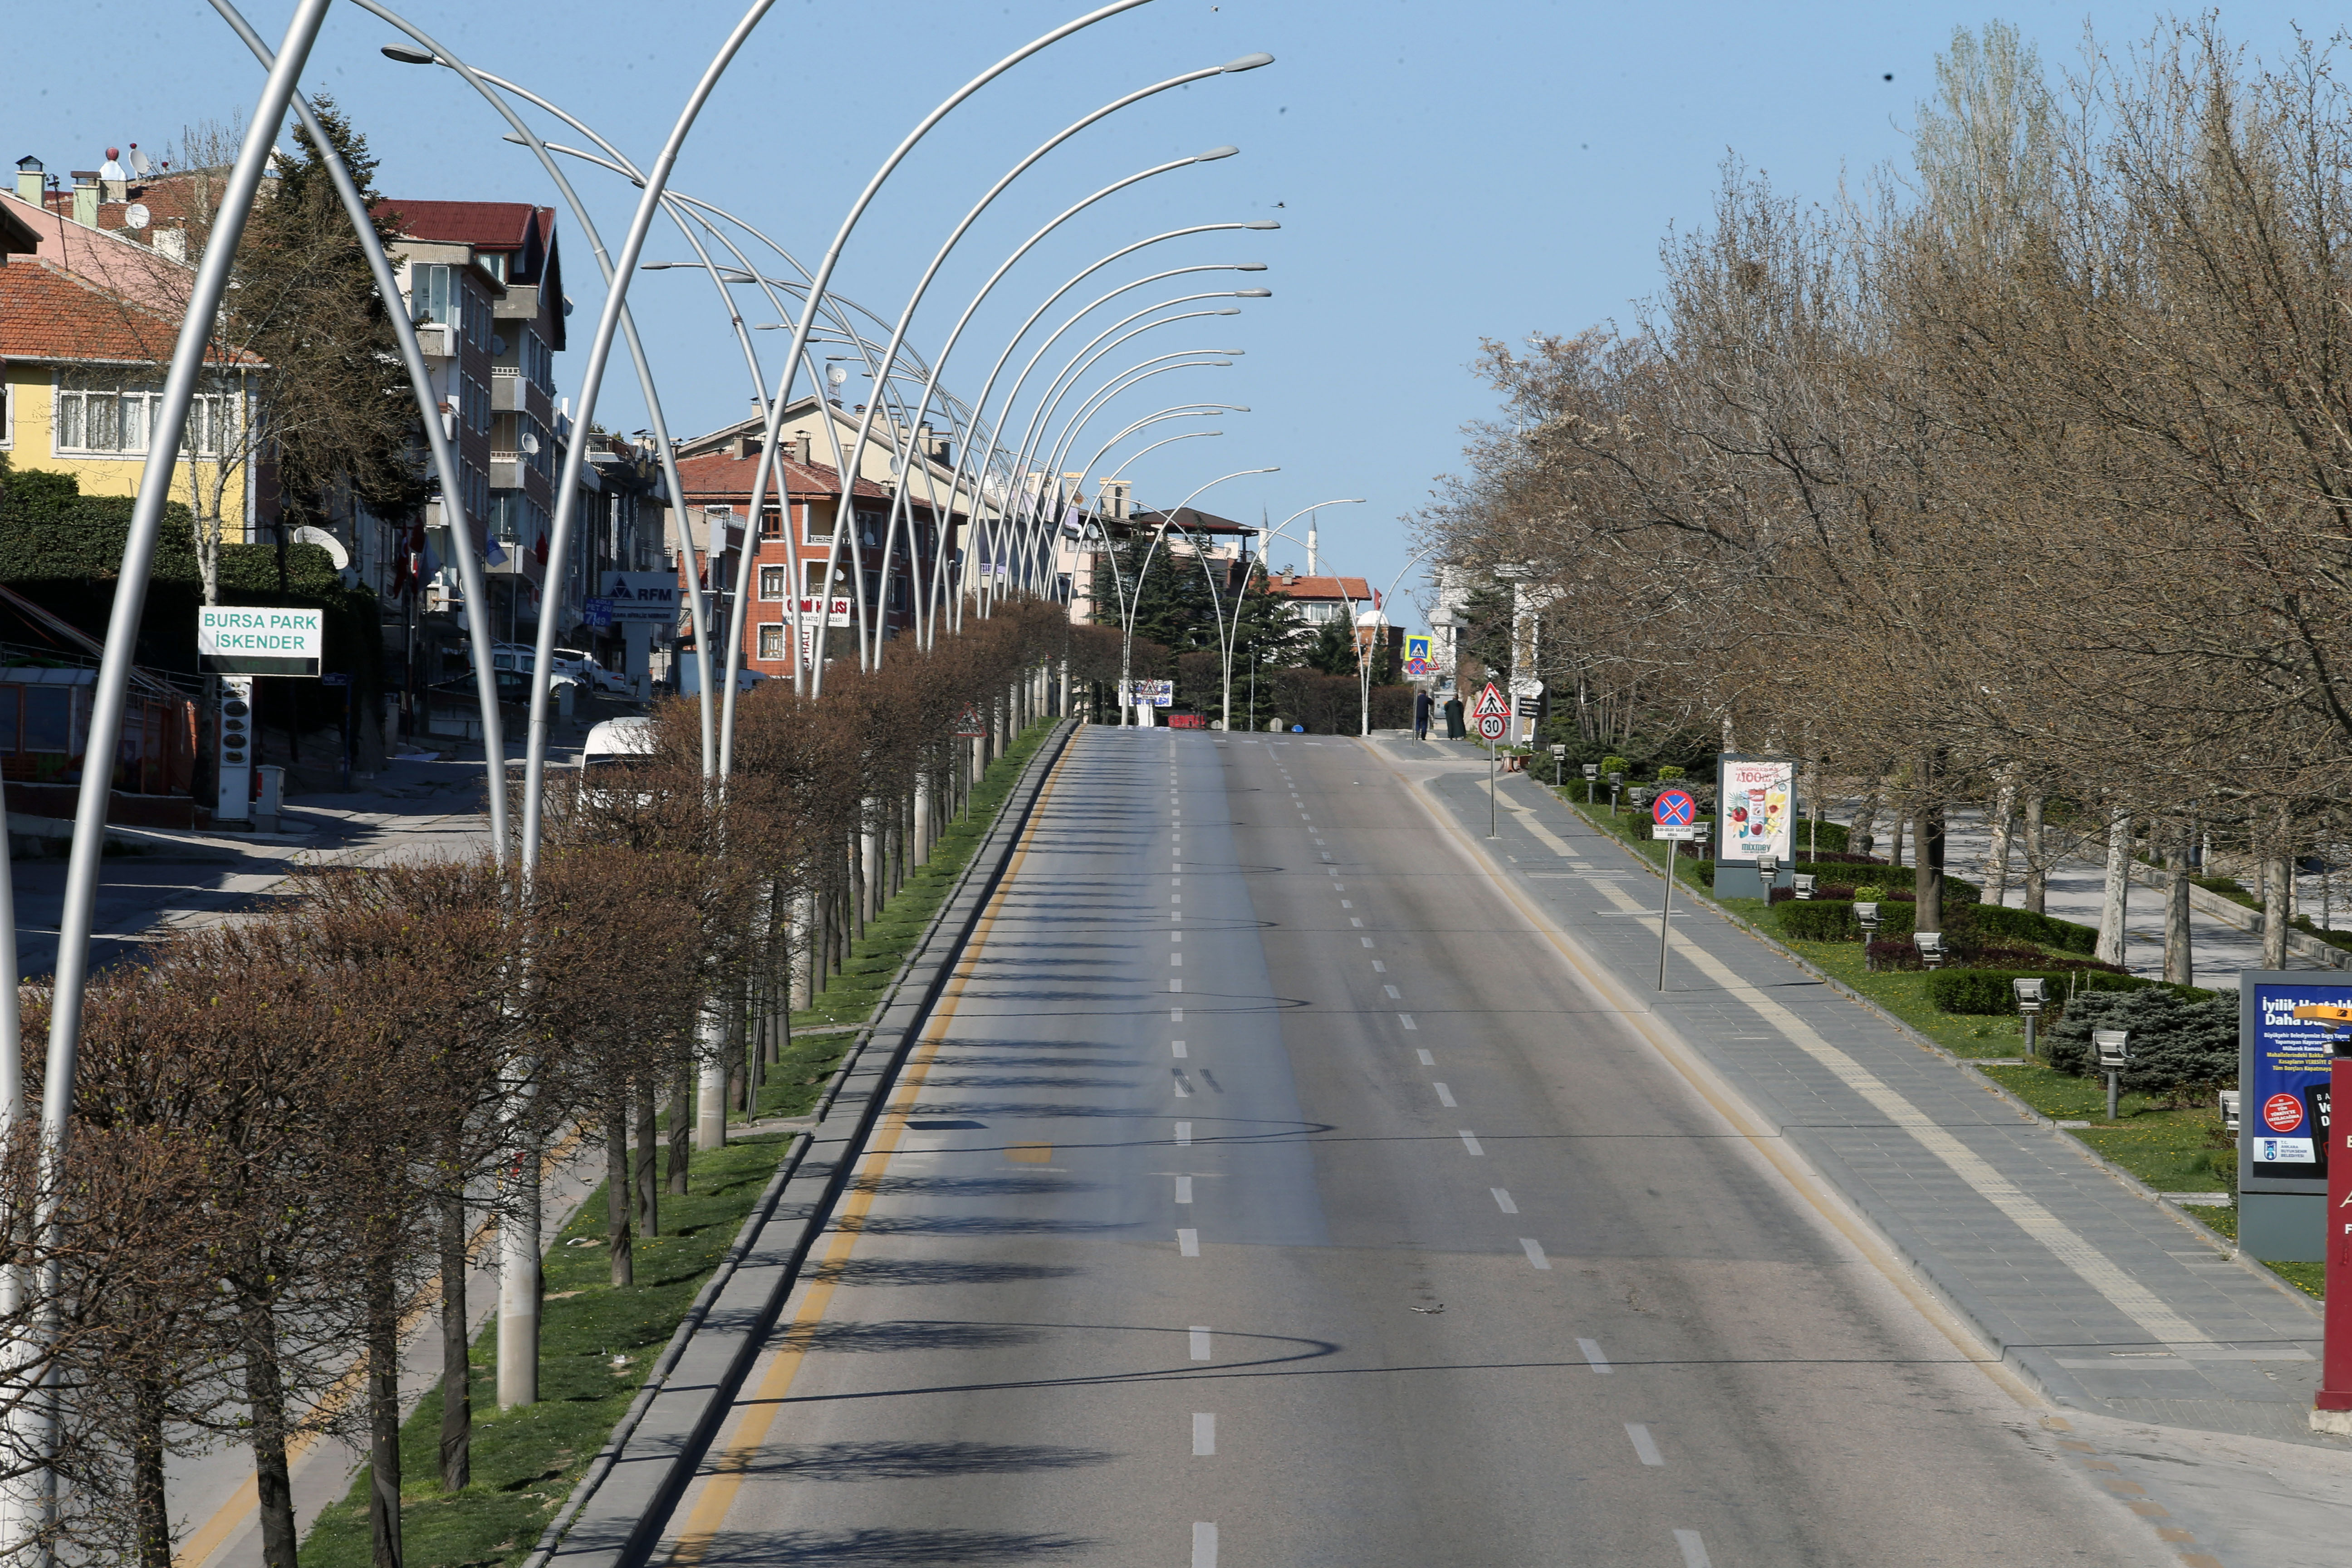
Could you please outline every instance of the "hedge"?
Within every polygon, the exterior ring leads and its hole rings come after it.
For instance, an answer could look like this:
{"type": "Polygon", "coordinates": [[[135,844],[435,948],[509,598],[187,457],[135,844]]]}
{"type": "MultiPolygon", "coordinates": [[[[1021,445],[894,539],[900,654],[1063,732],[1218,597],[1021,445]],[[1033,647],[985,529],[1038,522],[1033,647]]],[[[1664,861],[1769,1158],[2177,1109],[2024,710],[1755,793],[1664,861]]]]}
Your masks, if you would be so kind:
{"type": "Polygon", "coordinates": [[[1929,999],[1939,1011],[1954,1014],[1985,1016],[2014,1015],[2017,1008],[2012,981],[2022,978],[2040,978],[2045,982],[2045,995],[2054,1002],[2065,999],[2072,985],[2075,994],[2133,991],[2166,986],[2164,982],[2099,971],[1984,969],[1948,968],[1932,973],[1927,986],[1929,999]]]}
{"type": "Polygon", "coordinates": [[[2090,953],[2095,951],[2098,932],[2095,928],[2007,906],[1980,905],[1972,911],[1975,926],[1981,932],[2019,939],[2056,951],[2090,953]]]}
{"type": "MultiPolygon", "coordinates": [[[[0,477],[0,581],[95,637],[105,638],[134,502],[131,497],[82,495],[74,475],[23,468],[0,477]]],[[[346,587],[327,552],[316,544],[229,544],[221,550],[220,582],[224,596],[238,604],[324,610],[325,670],[353,675],[360,711],[383,686],[383,637],[379,603],[372,592],[346,587]]],[[[199,670],[194,639],[202,590],[192,515],[184,503],[172,502],[165,509],[135,656],[143,666],[194,675],[199,670]]],[[[286,680],[271,683],[297,700],[307,725],[325,722],[341,710],[341,693],[314,681],[286,680]]]]}

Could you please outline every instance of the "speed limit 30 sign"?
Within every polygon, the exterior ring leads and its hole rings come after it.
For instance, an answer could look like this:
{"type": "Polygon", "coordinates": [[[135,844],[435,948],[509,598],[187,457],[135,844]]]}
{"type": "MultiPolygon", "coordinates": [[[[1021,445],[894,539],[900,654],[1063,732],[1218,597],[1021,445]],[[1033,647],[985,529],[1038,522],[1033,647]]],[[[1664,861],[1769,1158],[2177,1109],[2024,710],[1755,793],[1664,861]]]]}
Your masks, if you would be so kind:
{"type": "Polygon", "coordinates": [[[1477,729],[1481,738],[1490,742],[1497,742],[1505,736],[1508,726],[1508,720],[1503,715],[1486,715],[1477,719],[1477,729]]]}

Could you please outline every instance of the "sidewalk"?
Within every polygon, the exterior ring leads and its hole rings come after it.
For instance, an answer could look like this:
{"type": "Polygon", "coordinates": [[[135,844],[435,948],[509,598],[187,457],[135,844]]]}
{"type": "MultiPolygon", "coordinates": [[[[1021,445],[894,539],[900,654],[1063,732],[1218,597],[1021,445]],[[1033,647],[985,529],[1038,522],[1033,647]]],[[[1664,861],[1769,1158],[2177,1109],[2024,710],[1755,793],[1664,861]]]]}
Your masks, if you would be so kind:
{"type": "MultiPolygon", "coordinates": [[[[1705,904],[1676,905],[1669,988],[1654,1010],[1892,1241],[1928,1282],[2054,1403],[2119,1418],[2337,1447],[2307,1430],[2321,1331],[2316,1306],[2005,1097],[1969,1068],[1919,1045],[1895,1023],[1853,1001],[1705,904]]],[[[1498,837],[1489,840],[1485,758],[1467,745],[1375,741],[1507,872],[1521,892],[1638,999],[1657,997],[1659,875],[1523,774],[1501,780],[1498,837]]]]}

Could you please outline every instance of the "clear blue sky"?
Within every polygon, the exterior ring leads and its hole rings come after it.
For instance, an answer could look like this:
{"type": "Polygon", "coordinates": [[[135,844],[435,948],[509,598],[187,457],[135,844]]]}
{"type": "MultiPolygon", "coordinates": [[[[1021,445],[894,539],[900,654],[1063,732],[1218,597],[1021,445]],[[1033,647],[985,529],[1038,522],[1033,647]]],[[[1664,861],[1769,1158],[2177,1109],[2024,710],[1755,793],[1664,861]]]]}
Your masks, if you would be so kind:
{"type": "MultiPolygon", "coordinates": [[[[1459,427],[1490,407],[1467,367],[1479,342],[1624,318],[1655,281],[1657,243],[1669,226],[1703,220],[1727,152],[1808,196],[1892,157],[1952,27],[2005,16],[2026,29],[2053,63],[2073,60],[2087,21],[2113,46],[2143,35],[2160,13],[2137,5],[1572,5],[1534,0],[1154,0],[1029,60],[956,111],[901,170],[850,244],[835,287],[889,316],[978,193],[1047,136],[1105,101],[1182,70],[1265,49],[1276,65],[1172,91],[1116,116],[1051,155],[1002,198],[951,259],[916,324],[917,343],[934,348],[985,275],[1045,217],[1122,174],[1226,142],[1243,155],[1157,177],[1076,219],[1009,277],[949,365],[949,382],[970,396],[1013,325],[1074,271],[1122,244],[1188,224],[1276,217],[1284,231],[1171,241],[1098,276],[1118,281],[1193,262],[1265,260],[1275,296],[1234,319],[1187,322],[1136,340],[1137,356],[1198,348],[1245,348],[1231,370],[1175,372],[1142,384],[1094,422],[1087,452],[1130,419],[1189,398],[1251,405],[1215,420],[1224,436],[1163,447],[1131,470],[1142,500],[1167,504],[1219,473],[1272,464],[1284,471],[1212,489],[1199,505],[1251,521],[1341,495],[1370,500],[1322,515],[1328,564],[1386,584],[1406,563],[1402,519],[1459,460],[1459,427]]],[[[813,262],[875,165],[929,108],[984,67],[1085,8],[1085,0],[780,0],[701,119],[675,184],[738,210],[813,262]]],[[[40,63],[0,98],[0,152],[40,155],[53,171],[95,167],[106,145],[168,146],[185,125],[250,104],[259,75],[201,0],[22,1],[10,22],[12,49],[40,63]]],[[[642,161],[656,151],[693,79],[741,7],[720,0],[411,1],[406,14],[453,48],[565,104],[642,161]]],[[[303,79],[352,110],[383,162],[378,184],[394,196],[554,201],[535,164],[452,74],[383,61],[388,26],[342,4],[303,79]]],[[[643,275],[633,291],[675,433],[707,429],[749,411],[745,372],[707,284],[675,272],[643,275]]],[[[558,378],[572,392],[601,295],[591,259],[563,220],[576,339],[558,378]]],[[[2284,47],[2294,10],[2259,3],[2225,13],[2233,37],[2264,53],[2284,47]]],[[[618,180],[584,169],[574,179],[616,245],[635,200],[618,180]]],[[[613,428],[644,426],[632,376],[615,374],[598,414],[613,428]]],[[[274,39],[292,11],[288,0],[253,0],[247,14],[274,39]]],[[[1212,272],[1159,286],[1168,293],[1232,286],[1212,272]]],[[[656,237],[651,257],[685,255],[675,235],[656,237]]]]}

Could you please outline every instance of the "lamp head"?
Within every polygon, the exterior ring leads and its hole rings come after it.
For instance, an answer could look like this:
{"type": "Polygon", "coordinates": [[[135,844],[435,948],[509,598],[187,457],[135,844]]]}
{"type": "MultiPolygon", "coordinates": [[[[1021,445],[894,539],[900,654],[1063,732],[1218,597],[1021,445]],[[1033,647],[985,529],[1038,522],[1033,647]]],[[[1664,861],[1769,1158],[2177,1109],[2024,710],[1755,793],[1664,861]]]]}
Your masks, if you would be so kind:
{"type": "Polygon", "coordinates": [[[1197,163],[1221,160],[1237,154],[1239,151],[1238,147],[1228,144],[1210,149],[1194,156],[1192,162],[1197,163]]]}
{"type": "Polygon", "coordinates": [[[1234,316],[1241,313],[1239,308],[1226,308],[1212,313],[1223,316],[1234,316]]]}
{"type": "Polygon", "coordinates": [[[1261,263],[1233,264],[1231,269],[1239,271],[1251,272],[1261,272],[1267,269],[1266,264],[1261,263]]]}
{"type": "Polygon", "coordinates": [[[430,65],[438,63],[437,57],[428,51],[411,45],[392,44],[380,47],[380,51],[384,57],[396,62],[414,65],[430,65]]]}
{"type": "Polygon", "coordinates": [[[1237,58],[1219,68],[1221,74],[1232,74],[1258,68],[1274,62],[1275,57],[1268,53],[1256,52],[1237,58]]]}
{"type": "Polygon", "coordinates": [[[1270,289],[1252,289],[1234,291],[1234,297],[1244,298],[1268,298],[1272,297],[1270,289]]]}
{"type": "Polygon", "coordinates": [[[1255,230],[1278,230],[1281,226],[1280,222],[1274,220],[1254,220],[1239,226],[1244,228],[1255,230]]]}

